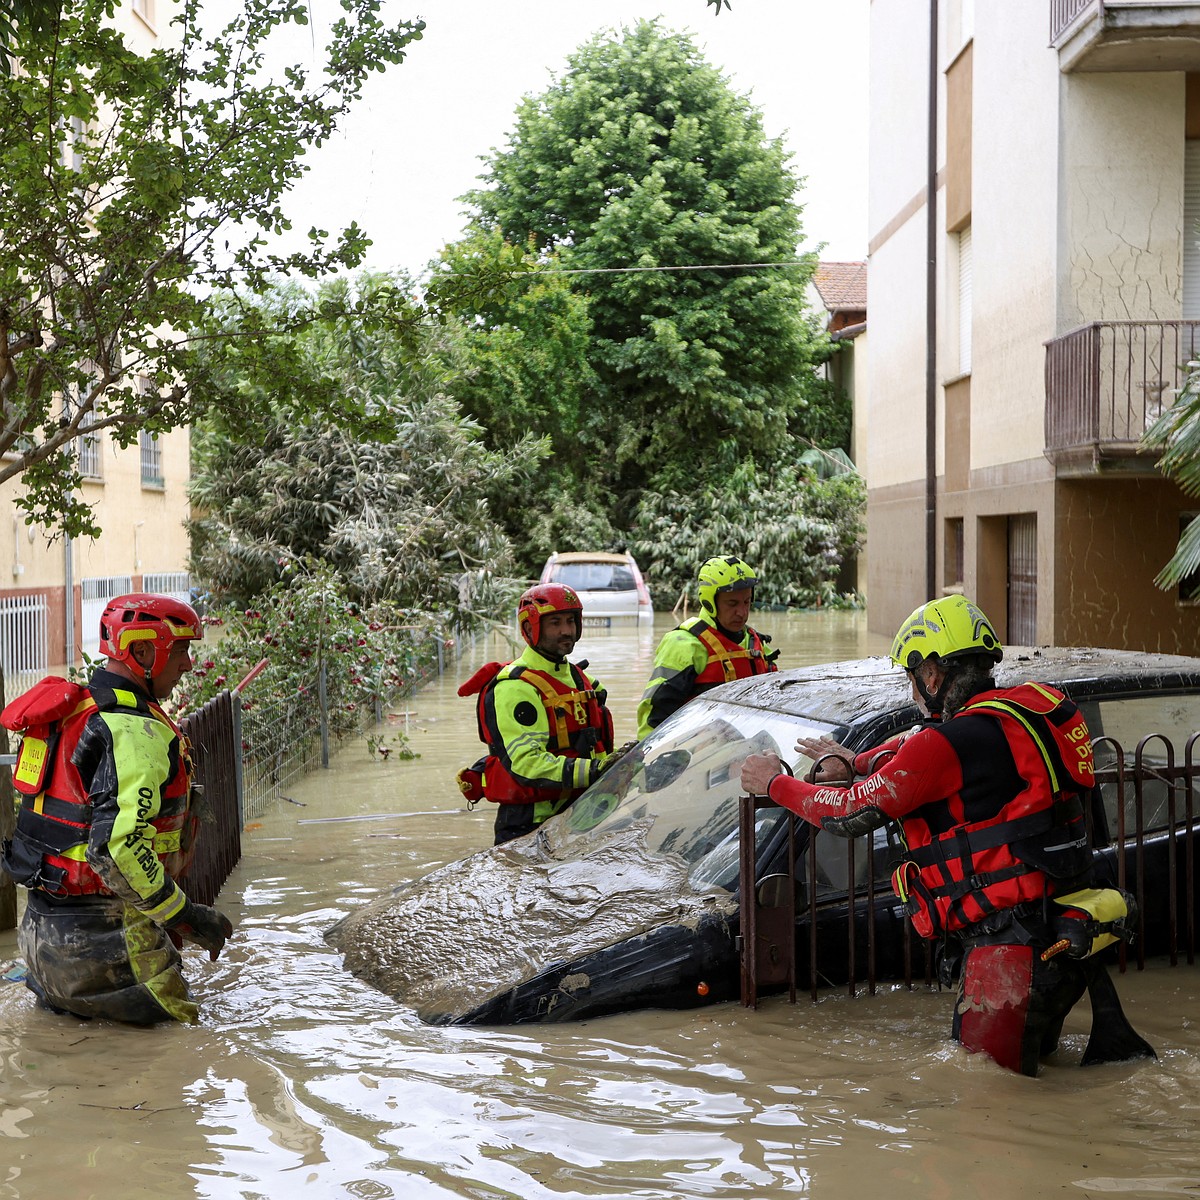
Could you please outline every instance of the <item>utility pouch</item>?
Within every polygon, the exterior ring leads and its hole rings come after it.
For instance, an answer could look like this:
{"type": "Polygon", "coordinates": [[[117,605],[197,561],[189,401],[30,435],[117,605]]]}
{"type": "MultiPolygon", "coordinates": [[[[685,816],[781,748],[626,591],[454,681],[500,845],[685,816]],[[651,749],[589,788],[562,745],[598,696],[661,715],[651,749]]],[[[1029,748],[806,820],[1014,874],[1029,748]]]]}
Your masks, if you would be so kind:
{"type": "Polygon", "coordinates": [[[50,768],[53,762],[59,735],[58,730],[45,726],[28,729],[24,734],[12,776],[14,789],[25,795],[36,796],[45,789],[50,768]]]}
{"type": "Polygon", "coordinates": [[[1041,956],[1044,961],[1063,951],[1071,958],[1083,959],[1120,940],[1131,942],[1135,935],[1137,905],[1132,896],[1115,888],[1091,888],[1052,898],[1061,911],[1052,915],[1051,924],[1056,940],[1041,956]]]}
{"type": "Polygon", "coordinates": [[[41,888],[53,895],[63,894],[62,883],[66,876],[65,869],[51,866],[43,861],[42,850],[51,848],[36,846],[22,838],[4,841],[0,848],[0,864],[15,883],[30,889],[41,888]]]}

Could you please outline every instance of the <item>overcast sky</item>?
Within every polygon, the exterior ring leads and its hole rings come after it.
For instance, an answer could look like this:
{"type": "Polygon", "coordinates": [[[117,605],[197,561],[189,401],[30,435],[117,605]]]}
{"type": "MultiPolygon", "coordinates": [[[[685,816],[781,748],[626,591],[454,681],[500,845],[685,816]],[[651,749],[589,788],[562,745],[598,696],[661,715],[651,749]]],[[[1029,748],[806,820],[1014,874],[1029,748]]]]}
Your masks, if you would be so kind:
{"type": "MultiPolygon", "coordinates": [[[[357,220],[375,240],[366,265],[380,269],[400,267],[420,274],[445,243],[456,239],[464,226],[460,196],[476,185],[481,156],[505,144],[520,97],[543,92],[573,50],[599,30],[619,28],[642,18],[660,17],[669,30],[692,30],[710,60],[761,110],[767,135],[784,137],[796,172],[807,179],[801,195],[806,250],[824,241],[823,259],[858,260],[866,255],[867,0],[732,0],[733,8],[717,15],[701,0],[391,0],[388,11],[425,18],[428,27],[402,64],[373,79],[343,134],[311,156],[313,168],[289,206],[297,230],[313,225],[332,230],[357,220]]],[[[315,18],[336,10],[335,0],[311,0],[315,18]]]]}

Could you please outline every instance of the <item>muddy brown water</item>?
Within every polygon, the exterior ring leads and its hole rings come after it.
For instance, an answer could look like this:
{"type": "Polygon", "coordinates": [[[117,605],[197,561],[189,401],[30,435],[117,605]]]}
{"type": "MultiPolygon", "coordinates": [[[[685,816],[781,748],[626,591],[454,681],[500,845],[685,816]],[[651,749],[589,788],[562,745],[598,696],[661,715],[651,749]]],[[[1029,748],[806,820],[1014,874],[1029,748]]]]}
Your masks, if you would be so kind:
{"type": "MultiPolygon", "coordinates": [[[[243,860],[221,895],[239,927],[220,963],[189,949],[187,966],[203,1011],[200,1026],[140,1030],[63,1018],[37,1010],[20,984],[0,983],[0,1197],[119,1200],[146,1197],[518,1198],[525,1200],[821,1197],[941,1200],[1193,1196],[1200,1193],[1200,977],[1195,968],[1155,966],[1117,980],[1127,1012],[1160,1053],[1158,1063],[1077,1068],[1090,1024],[1086,1002],[1070,1016],[1062,1048],[1035,1081],[1011,1075],[949,1043],[950,996],[891,987],[873,997],[826,994],[818,1004],[770,998],[754,1013],[732,1003],[684,1012],[648,1011],[552,1027],[434,1028],[346,972],[321,935],[336,919],[393,886],[490,844],[490,812],[465,812],[451,778],[476,752],[472,706],[453,695],[459,680],[504,647],[480,642],[443,678],[402,705],[419,760],[379,762],[360,743],[349,747],[246,830],[243,860]]],[[[651,632],[590,633],[578,649],[609,688],[621,738],[633,736],[635,704],[666,618],[651,632]]],[[[791,666],[882,652],[858,613],[762,616],[791,666]]],[[[15,935],[0,933],[0,965],[16,956],[15,935]]]]}

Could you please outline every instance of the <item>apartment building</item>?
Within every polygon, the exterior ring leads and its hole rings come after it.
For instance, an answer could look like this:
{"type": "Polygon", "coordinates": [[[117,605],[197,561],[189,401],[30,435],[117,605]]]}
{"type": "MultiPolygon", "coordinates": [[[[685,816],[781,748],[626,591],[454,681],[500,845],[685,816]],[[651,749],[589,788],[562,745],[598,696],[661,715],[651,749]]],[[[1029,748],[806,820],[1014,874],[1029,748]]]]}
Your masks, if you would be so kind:
{"type": "Polygon", "coordinates": [[[872,346],[866,370],[864,474],[868,482],[869,611],[872,630],[889,633],[927,594],[961,589],[978,600],[1008,643],[1087,645],[1195,653],[1200,609],[1190,584],[1164,593],[1152,581],[1173,553],[1182,524],[1200,505],[1162,477],[1140,436],[1183,384],[1200,332],[1200,4],[1098,0],[872,0],[869,244],[872,346]]]}
{"type": "MultiPolygon", "coordinates": [[[[44,674],[82,663],[82,654],[98,654],[98,619],[108,599],[123,592],[144,589],[187,597],[189,545],[184,523],[189,511],[186,490],[189,478],[190,437],[184,428],[156,437],[143,431],[138,443],[123,449],[104,433],[85,434],[76,442],[85,498],[103,532],[97,539],[73,539],[25,524],[16,502],[22,491],[19,479],[0,485],[0,658],[9,698],[44,674]]],[[[132,45],[147,51],[169,31],[156,22],[155,0],[130,0],[115,17],[132,45]]]]}

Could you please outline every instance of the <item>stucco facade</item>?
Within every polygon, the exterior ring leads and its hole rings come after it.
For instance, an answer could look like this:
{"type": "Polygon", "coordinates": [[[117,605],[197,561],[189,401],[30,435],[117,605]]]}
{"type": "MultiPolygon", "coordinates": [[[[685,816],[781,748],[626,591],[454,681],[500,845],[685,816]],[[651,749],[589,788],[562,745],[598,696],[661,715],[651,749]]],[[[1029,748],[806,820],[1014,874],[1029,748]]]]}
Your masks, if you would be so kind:
{"type": "Polygon", "coordinates": [[[1184,312],[1184,240],[1195,221],[1185,211],[1188,137],[1200,138],[1200,87],[1200,36],[1193,5],[1006,0],[941,0],[935,70],[930,74],[930,7],[918,21],[908,0],[873,0],[871,11],[870,245],[871,343],[865,395],[869,617],[872,630],[888,634],[928,593],[960,588],[977,599],[1008,641],[1194,652],[1200,609],[1181,592],[1161,592],[1152,582],[1173,551],[1183,515],[1200,507],[1162,477],[1138,439],[1180,384],[1196,343],[1200,312],[1184,312]],[[927,321],[926,268],[935,259],[936,320],[927,321]],[[936,97],[934,158],[928,154],[931,78],[936,97]],[[935,475],[925,468],[932,438],[935,475]]]}

